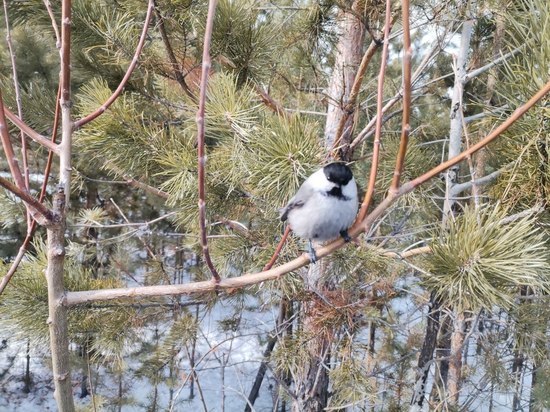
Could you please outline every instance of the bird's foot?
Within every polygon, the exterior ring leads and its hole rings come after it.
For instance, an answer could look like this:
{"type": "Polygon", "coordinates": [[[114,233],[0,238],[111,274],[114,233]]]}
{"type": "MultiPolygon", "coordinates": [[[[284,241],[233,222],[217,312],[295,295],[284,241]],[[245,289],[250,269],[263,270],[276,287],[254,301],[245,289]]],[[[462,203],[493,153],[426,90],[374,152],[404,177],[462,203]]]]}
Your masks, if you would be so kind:
{"type": "Polygon", "coordinates": [[[347,231],[347,229],[343,229],[345,230],[340,231],[340,235],[344,240],[346,242],[350,242],[352,239],[349,235],[347,231]]]}
{"type": "Polygon", "coordinates": [[[317,262],[317,256],[314,248],[313,247],[311,240],[309,241],[308,242],[308,253],[311,263],[314,264],[317,262]]]}

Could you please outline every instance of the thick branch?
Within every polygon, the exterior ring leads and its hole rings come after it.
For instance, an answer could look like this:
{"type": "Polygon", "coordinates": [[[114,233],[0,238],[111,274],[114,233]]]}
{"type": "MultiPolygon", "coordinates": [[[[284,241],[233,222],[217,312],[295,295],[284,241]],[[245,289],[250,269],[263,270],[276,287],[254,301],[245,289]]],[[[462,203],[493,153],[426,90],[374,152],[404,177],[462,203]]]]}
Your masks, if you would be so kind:
{"type": "MultiPolygon", "coordinates": [[[[276,279],[289,272],[294,271],[310,263],[309,255],[304,254],[289,262],[269,270],[257,273],[243,275],[239,277],[223,279],[217,284],[210,281],[197,282],[179,285],[164,285],[88,291],[68,292],[63,303],[70,306],[89,302],[126,298],[178,295],[205,292],[209,292],[220,289],[228,289],[246,287],[265,281],[276,279]]],[[[353,238],[364,232],[369,230],[373,223],[400,197],[412,191],[417,187],[436,176],[443,171],[484,147],[494,140],[532,107],[550,91],[550,81],[527,102],[516,109],[509,118],[478,143],[456,157],[445,162],[416,178],[402,185],[397,192],[389,192],[388,196],[359,224],[350,229],[349,234],[353,238]]],[[[339,239],[327,245],[316,250],[316,255],[321,258],[341,248],[346,244],[343,239],[339,239]]]]}
{"type": "Polygon", "coordinates": [[[141,35],[132,60],[124,76],[117,88],[102,106],[92,113],[74,123],[74,128],[77,129],[88,123],[96,118],[106,111],[110,106],[119,96],[122,92],[134,70],[138,62],[139,57],[141,54],[145,41],[154,6],[154,0],[149,0],[147,12],[141,35]]]}

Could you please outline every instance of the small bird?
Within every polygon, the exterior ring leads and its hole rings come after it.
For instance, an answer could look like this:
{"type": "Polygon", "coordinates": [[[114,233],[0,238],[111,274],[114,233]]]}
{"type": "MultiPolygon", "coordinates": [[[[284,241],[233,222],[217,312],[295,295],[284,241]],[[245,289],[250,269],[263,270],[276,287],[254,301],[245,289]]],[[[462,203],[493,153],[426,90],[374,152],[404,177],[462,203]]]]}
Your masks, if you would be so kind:
{"type": "Polygon", "coordinates": [[[312,263],[316,263],[317,257],[311,241],[323,242],[341,236],[347,241],[351,240],[347,232],[354,220],[358,209],[358,203],[357,186],[350,168],[342,162],[335,162],[327,165],[317,171],[305,180],[295,195],[281,211],[281,221],[288,221],[293,232],[299,237],[308,241],[310,259],[312,263]]]}

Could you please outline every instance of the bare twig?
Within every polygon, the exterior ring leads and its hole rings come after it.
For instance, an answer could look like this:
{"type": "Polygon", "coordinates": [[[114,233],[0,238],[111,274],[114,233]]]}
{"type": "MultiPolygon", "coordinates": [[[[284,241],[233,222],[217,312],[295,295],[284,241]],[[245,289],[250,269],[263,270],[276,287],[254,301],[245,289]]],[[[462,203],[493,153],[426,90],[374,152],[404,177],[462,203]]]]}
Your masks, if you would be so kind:
{"type": "Polygon", "coordinates": [[[142,190],[148,193],[150,193],[165,199],[169,198],[169,194],[159,189],[137,180],[130,176],[126,174],[120,169],[112,163],[109,163],[108,168],[112,170],[116,174],[120,174],[128,185],[142,190]]]}
{"type": "MultiPolygon", "coordinates": [[[[19,118],[23,119],[22,112],[22,103],[17,71],[15,54],[13,48],[11,40],[11,30],[8,15],[8,10],[7,1],[3,0],[3,4],[6,30],[6,40],[10,57],[15,95],[16,104],[19,118]]],[[[21,143],[22,147],[21,149],[23,168],[23,175],[26,189],[29,190],[29,174],[27,150],[27,143],[24,132],[21,130],[21,143]]],[[[29,214],[27,214],[27,223],[29,227],[31,221],[29,214]]]]}
{"type": "Polygon", "coordinates": [[[196,97],[194,96],[186,82],[180,66],[177,60],[169,38],[166,29],[164,21],[164,17],[161,13],[156,4],[154,4],[155,14],[157,18],[159,31],[165,47],[167,55],[173,70],[175,79],[185,93],[194,101],[196,101],[196,97]]]}
{"type": "MultiPolygon", "coordinates": [[[[89,302],[115,299],[190,294],[204,292],[209,292],[220,289],[230,289],[247,287],[265,281],[276,279],[286,274],[310,263],[309,255],[304,254],[289,262],[263,272],[246,274],[238,277],[222,279],[217,283],[210,281],[196,282],[177,285],[165,285],[83,291],[66,293],[64,304],[70,306],[89,302]]],[[[466,151],[432,169],[420,176],[400,186],[399,190],[395,193],[389,192],[388,196],[359,224],[350,229],[349,234],[353,238],[368,230],[377,219],[400,197],[412,191],[417,187],[479,150],[494,140],[537,103],[541,99],[550,92],[550,81],[524,104],[516,109],[510,117],[479,142],[466,151]]],[[[339,239],[316,250],[317,257],[321,258],[341,248],[346,244],[343,239],[339,239]]]]}
{"type": "MultiPolygon", "coordinates": [[[[412,75],[411,83],[414,85],[423,71],[433,58],[436,51],[441,47],[439,43],[435,42],[429,52],[424,57],[412,75]]],[[[355,150],[371,133],[372,128],[374,127],[377,121],[378,112],[369,122],[350,144],[351,150],[355,150]]],[[[384,114],[400,100],[404,90],[400,89],[384,106],[382,110],[382,115],[384,114]]]]}
{"type": "Polygon", "coordinates": [[[272,267],[276,261],[287,239],[290,232],[290,226],[287,225],[286,227],[283,235],[277,246],[275,251],[269,262],[265,265],[263,269],[264,271],[272,268],[272,267]]]}
{"type": "Polygon", "coordinates": [[[467,73],[464,77],[464,83],[466,83],[472,79],[489,70],[495,66],[503,62],[512,57],[521,51],[525,47],[522,45],[511,51],[492,61],[486,65],[479,68],[471,71],[467,73]]]}
{"type": "Polygon", "coordinates": [[[10,172],[14,180],[17,187],[23,191],[26,191],[26,186],[19,165],[17,158],[16,158],[10,138],[5,115],[4,116],[2,94],[0,89],[0,138],[7,160],[10,172]]]}
{"type": "Polygon", "coordinates": [[[32,237],[27,234],[21,246],[20,247],[17,255],[13,261],[8,271],[5,276],[1,279],[0,284],[0,296],[4,291],[4,290],[15,273],[28,248],[28,246],[32,237]]]}
{"type": "Polygon", "coordinates": [[[367,213],[369,205],[373,198],[377,175],[381,140],[382,121],[383,91],[384,81],[388,55],[390,23],[391,19],[391,0],[386,0],[386,11],[385,22],[384,41],[380,69],[378,77],[377,100],[377,114],[375,138],[374,140],[371,167],[368,184],[365,196],[357,218],[357,222],[362,221],[367,213]]]}
{"type": "Polygon", "coordinates": [[[451,189],[450,196],[455,197],[461,193],[465,191],[470,189],[474,185],[481,186],[489,184],[497,179],[508,167],[504,167],[493,172],[483,177],[456,185],[451,189]]]}
{"type": "Polygon", "coordinates": [[[214,18],[216,8],[217,0],[210,0],[209,3],[206,27],[204,39],[202,62],[202,70],[198,110],[196,119],[197,125],[198,165],[199,218],[201,244],[205,261],[212,275],[212,279],[216,283],[220,283],[220,277],[213,264],[210,255],[207,242],[205,188],[205,168],[206,164],[205,145],[205,113],[206,97],[208,78],[211,65],[210,50],[214,18]]]}
{"type": "Polygon", "coordinates": [[[21,130],[34,141],[42,146],[55,153],[55,154],[59,154],[60,148],[54,143],[53,143],[47,138],[34,130],[24,122],[16,115],[10,111],[7,107],[3,106],[3,111],[6,117],[16,126],[21,130]]]}
{"type": "Polygon", "coordinates": [[[403,170],[405,157],[407,149],[410,131],[410,118],[411,96],[411,67],[412,51],[410,35],[410,31],[409,0],[402,0],[403,39],[403,104],[402,127],[400,145],[390,190],[395,191],[399,188],[400,178],[403,170]]]}
{"type": "Polygon", "coordinates": [[[74,128],[77,129],[88,123],[96,118],[106,111],[110,106],[119,96],[122,92],[133,72],[137,64],[143,48],[145,41],[154,6],[154,0],[149,0],[144,24],[140,38],[131,62],[123,78],[117,88],[104,104],[97,109],[97,110],[83,118],[75,121],[74,128]]]}
{"type": "Polygon", "coordinates": [[[42,217],[40,220],[37,216],[33,215],[36,219],[39,219],[41,224],[48,225],[55,220],[55,216],[51,210],[50,210],[27,192],[25,188],[22,189],[12,183],[8,180],[0,176],[0,185],[9,191],[22,200],[37,211],[42,217]]]}
{"type": "Polygon", "coordinates": [[[56,48],[60,48],[61,46],[61,38],[58,26],[49,0],[44,0],[44,4],[46,8],[51,21],[53,30],[54,30],[56,41],[56,48]]]}
{"type": "Polygon", "coordinates": [[[255,89],[257,93],[260,97],[263,103],[271,110],[279,115],[286,117],[287,113],[284,107],[270,96],[267,92],[263,90],[261,86],[255,84],[255,89]]]}

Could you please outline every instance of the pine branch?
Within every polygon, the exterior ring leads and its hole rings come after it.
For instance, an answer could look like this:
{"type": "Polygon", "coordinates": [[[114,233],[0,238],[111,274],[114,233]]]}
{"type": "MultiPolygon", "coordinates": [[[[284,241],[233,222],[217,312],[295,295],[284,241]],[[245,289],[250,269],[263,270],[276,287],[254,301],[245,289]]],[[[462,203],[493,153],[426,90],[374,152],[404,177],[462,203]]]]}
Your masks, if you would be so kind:
{"type": "Polygon", "coordinates": [[[49,16],[51,21],[51,24],[55,34],[56,42],[56,48],[60,49],[61,45],[61,37],[57,23],[49,0],[43,0],[49,16]]]}
{"type": "Polygon", "coordinates": [[[373,198],[378,168],[381,141],[382,119],[383,89],[388,55],[389,41],[389,34],[391,26],[390,22],[391,16],[391,0],[386,0],[386,9],[385,24],[384,41],[380,69],[378,77],[377,100],[377,114],[375,138],[373,144],[373,150],[371,167],[368,184],[364,199],[358,214],[357,221],[362,221],[367,213],[369,205],[373,198]]]}
{"type": "Polygon", "coordinates": [[[403,39],[403,98],[403,106],[402,127],[400,145],[390,190],[395,192],[398,188],[400,183],[400,179],[404,166],[405,157],[407,149],[410,131],[411,90],[411,67],[412,51],[410,35],[410,7],[409,0],[402,0],[402,10],[403,30],[404,34],[403,39]]]}
{"type": "MultiPolygon", "coordinates": [[[[238,277],[221,279],[217,284],[210,280],[177,285],[164,285],[127,288],[67,292],[63,300],[63,304],[71,306],[89,302],[127,298],[179,295],[199,293],[227,289],[242,288],[257,284],[265,281],[277,279],[310,263],[309,255],[303,254],[295,259],[277,267],[262,272],[245,274],[238,277]]],[[[389,208],[398,198],[411,192],[417,187],[438,175],[443,171],[459,162],[489,144],[505,131],[550,91],[550,81],[526,102],[515,110],[510,117],[479,142],[471,147],[466,151],[434,168],[420,176],[400,186],[398,192],[389,192],[387,197],[370,213],[359,223],[349,230],[350,237],[354,238],[364,232],[368,232],[370,228],[379,217],[386,212],[389,208]]],[[[317,257],[321,258],[341,248],[346,244],[343,239],[339,239],[316,250],[317,257]]]]}
{"type": "Polygon", "coordinates": [[[205,147],[205,113],[207,86],[209,73],[211,65],[210,49],[215,11],[217,0],[209,0],[208,14],[204,39],[202,63],[202,70],[198,110],[196,120],[197,124],[198,166],[198,181],[200,240],[205,261],[212,275],[213,280],[217,285],[220,281],[220,277],[214,266],[209,253],[207,237],[206,220],[206,210],[205,171],[206,162],[205,147]]]}
{"type": "Polygon", "coordinates": [[[195,102],[197,98],[194,96],[186,82],[180,66],[178,63],[167,33],[164,21],[165,20],[157,6],[153,0],[154,6],[154,10],[158,20],[158,26],[160,34],[166,50],[167,55],[174,73],[175,78],[178,83],[181,87],[184,92],[195,102]]]}
{"type": "MultiPolygon", "coordinates": [[[[21,94],[20,86],[18,78],[18,73],[16,65],[16,60],[11,39],[11,31],[9,19],[7,1],[3,0],[3,4],[5,19],[6,40],[8,48],[12,70],[13,85],[14,85],[16,104],[19,118],[23,119],[22,113],[21,94]]],[[[29,187],[29,171],[28,162],[27,143],[24,132],[22,130],[20,134],[22,149],[21,147],[23,167],[23,172],[25,187],[28,191],[29,187]]],[[[27,223],[30,227],[30,217],[27,213],[27,223]]]]}
{"type": "Polygon", "coordinates": [[[52,142],[47,138],[40,134],[34,130],[13,113],[6,107],[2,104],[3,111],[6,117],[16,126],[21,130],[34,141],[44,147],[56,154],[59,155],[60,150],[58,145],[52,142]]]}
{"type": "Polygon", "coordinates": [[[104,104],[95,111],[81,119],[75,121],[74,126],[75,130],[90,122],[105,112],[120,95],[124,89],[132,74],[137,64],[145,42],[154,7],[154,0],[149,0],[147,11],[141,35],[131,62],[123,78],[117,88],[104,104]]]}

